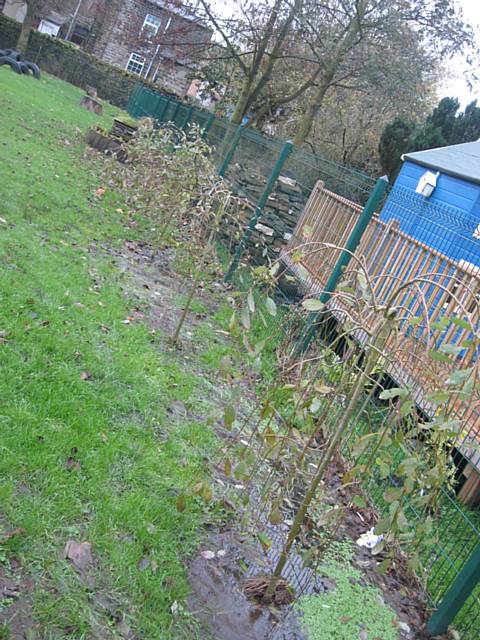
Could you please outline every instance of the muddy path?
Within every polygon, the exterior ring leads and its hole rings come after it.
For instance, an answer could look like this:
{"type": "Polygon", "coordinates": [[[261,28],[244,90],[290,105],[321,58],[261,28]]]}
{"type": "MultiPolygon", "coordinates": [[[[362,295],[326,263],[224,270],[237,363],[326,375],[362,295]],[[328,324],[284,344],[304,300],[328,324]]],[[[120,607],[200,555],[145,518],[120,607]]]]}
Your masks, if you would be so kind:
{"type": "MultiPolygon", "coordinates": [[[[189,566],[189,576],[192,592],[188,602],[189,609],[203,624],[209,638],[221,640],[250,640],[272,639],[307,640],[301,628],[301,612],[294,606],[263,606],[253,599],[247,598],[244,591],[245,579],[271,573],[285,540],[286,525],[265,525],[272,544],[267,553],[237,522],[244,513],[231,520],[227,526],[214,525],[205,534],[205,541],[189,566]]],[[[113,252],[109,249],[119,269],[126,274],[125,293],[138,299],[141,305],[147,305],[144,322],[170,336],[182,311],[178,297],[186,294],[188,279],[180,279],[174,268],[175,254],[170,250],[155,252],[148,245],[126,242],[121,251],[113,252]]],[[[405,640],[416,638],[420,640],[430,637],[426,632],[427,606],[420,586],[407,569],[403,558],[399,556],[385,575],[377,570],[384,556],[375,556],[367,549],[355,545],[353,564],[364,576],[367,582],[376,586],[383,594],[383,601],[397,612],[401,626],[398,630],[398,637],[405,640]]],[[[355,541],[375,524],[375,514],[370,510],[351,507],[351,497],[341,484],[342,463],[339,459],[328,474],[326,492],[328,501],[343,508],[345,514],[336,534],[338,540],[355,541]]],[[[184,329],[181,350],[171,350],[171,357],[195,370],[196,362],[188,358],[196,349],[194,337],[195,329],[218,308],[223,285],[220,278],[200,288],[197,296],[207,313],[189,312],[184,329]]],[[[302,559],[305,550],[299,542],[286,567],[285,575],[297,594],[322,594],[335,587],[328,577],[304,567],[302,559]]],[[[219,379],[211,392],[217,394],[219,402],[231,393],[231,387],[219,379]]],[[[211,466],[213,481],[221,490],[230,482],[220,470],[211,466]]],[[[242,392],[251,403],[256,395],[247,379],[242,384],[242,392]]],[[[253,490],[236,482],[235,489],[239,492],[253,490]]],[[[229,340],[223,331],[218,331],[219,341],[229,340]]],[[[233,437],[218,427],[219,436],[233,437]]],[[[198,367],[197,374],[202,377],[203,371],[198,367]]],[[[252,521],[258,515],[252,511],[252,521]]],[[[316,544],[311,539],[306,546],[316,544]]]]}

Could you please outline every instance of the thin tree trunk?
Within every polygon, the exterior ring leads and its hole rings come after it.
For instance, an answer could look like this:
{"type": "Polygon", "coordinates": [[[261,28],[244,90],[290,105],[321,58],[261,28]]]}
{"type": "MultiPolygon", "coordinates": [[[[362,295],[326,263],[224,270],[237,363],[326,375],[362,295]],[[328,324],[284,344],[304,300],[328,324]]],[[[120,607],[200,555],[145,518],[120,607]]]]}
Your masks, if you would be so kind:
{"type": "Polygon", "coordinates": [[[30,33],[33,28],[34,24],[34,14],[33,9],[30,8],[30,3],[29,3],[27,11],[20,33],[17,43],[16,48],[22,52],[25,53],[27,49],[29,37],[30,33]]]}
{"type": "Polygon", "coordinates": [[[244,117],[246,113],[248,106],[249,97],[252,87],[254,81],[250,78],[245,78],[241,91],[236,103],[234,111],[230,121],[234,124],[241,124],[244,117]]]}
{"type": "Polygon", "coordinates": [[[311,100],[308,102],[306,110],[298,126],[294,140],[294,145],[301,146],[307,139],[312,129],[315,119],[323,104],[325,96],[330,86],[334,76],[334,71],[328,71],[326,75],[322,78],[321,82],[311,100]]]}
{"type": "Polygon", "coordinates": [[[302,503],[296,513],[285,544],[283,548],[268,587],[263,598],[264,603],[271,602],[278,581],[281,577],[284,568],[293,545],[299,533],[309,507],[326,472],[348,427],[358,401],[364,391],[364,387],[381,355],[392,329],[391,321],[387,318],[376,335],[367,358],[364,370],[358,376],[349,398],[349,402],[332,438],[308,490],[305,495],[302,503]]]}

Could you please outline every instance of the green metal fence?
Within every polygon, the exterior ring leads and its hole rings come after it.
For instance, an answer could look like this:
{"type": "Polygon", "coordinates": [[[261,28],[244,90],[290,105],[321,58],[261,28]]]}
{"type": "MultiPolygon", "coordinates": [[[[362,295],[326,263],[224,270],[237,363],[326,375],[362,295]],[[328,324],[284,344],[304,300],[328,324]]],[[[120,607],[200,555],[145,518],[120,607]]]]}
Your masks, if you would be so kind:
{"type": "MultiPolygon", "coordinates": [[[[214,152],[214,159],[220,165],[229,149],[232,153],[224,172],[230,178],[238,165],[251,167],[267,180],[286,141],[264,135],[253,129],[239,127],[231,124],[229,119],[213,116],[210,112],[169,98],[144,87],[140,86],[132,94],[127,105],[127,112],[134,118],[150,117],[161,123],[172,122],[179,128],[185,130],[188,125],[197,125],[203,129],[205,137],[214,152]]],[[[281,172],[293,177],[308,194],[318,180],[323,180],[326,187],[345,197],[364,205],[375,183],[375,179],[363,173],[336,163],[324,157],[294,147],[281,172]]]]}
{"type": "MultiPolygon", "coordinates": [[[[361,205],[366,205],[371,196],[376,203],[371,212],[365,206],[364,214],[373,212],[385,190],[385,184],[357,171],[292,146],[284,141],[263,135],[257,131],[234,125],[227,119],[214,116],[209,112],[169,98],[139,85],[131,96],[126,108],[132,117],[152,117],[160,123],[174,123],[179,129],[186,130],[189,125],[198,125],[211,148],[219,173],[227,178],[240,195],[248,199],[252,206],[252,216],[237,244],[226,279],[234,278],[242,286],[237,274],[242,255],[266,206],[280,173],[295,180],[299,203],[307,198],[318,180],[322,180],[328,189],[361,205]],[[245,180],[244,173],[255,176],[245,180]]],[[[430,621],[429,630],[436,633],[443,632],[451,621],[464,640],[475,640],[480,637],[480,586],[478,582],[480,574],[480,512],[461,505],[454,496],[445,491],[441,501],[440,512],[434,523],[435,544],[425,544],[422,548],[422,565],[427,575],[427,595],[433,607],[438,609],[430,621]]],[[[383,499],[384,480],[375,477],[366,489],[379,512],[388,507],[383,499]]],[[[249,264],[263,264],[265,260],[260,253],[249,252],[249,264]]],[[[278,297],[288,303],[292,302],[288,292],[283,288],[277,291],[278,297]]],[[[306,334],[304,327],[300,332],[300,344],[311,339],[308,324],[306,334]]],[[[362,418],[358,415],[351,427],[361,434],[362,418]]],[[[270,319],[271,332],[280,331],[274,320],[270,319]]],[[[378,413],[378,405],[369,407],[370,417],[378,413]]],[[[339,261],[336,266],[339,277],[342,265],[339,261]]],[[[359,239],[354,237],[357,228],[350,239],[351,243],[359,239]]],[[[348,459],[348,449],[343,452],[348,459]]]]}

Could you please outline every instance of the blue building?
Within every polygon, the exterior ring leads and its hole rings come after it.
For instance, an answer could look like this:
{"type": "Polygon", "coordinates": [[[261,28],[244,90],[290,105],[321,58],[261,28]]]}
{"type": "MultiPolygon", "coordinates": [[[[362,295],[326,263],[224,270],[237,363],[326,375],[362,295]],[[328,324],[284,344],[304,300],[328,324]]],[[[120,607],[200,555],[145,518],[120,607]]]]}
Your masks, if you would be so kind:
{"type": "Polygon", "coordinates": [[[403,158],[403,165],[379,218],[385,222],[397,220],[401,230],[417,240],[470,270],[480,267],[480,141],[406,154],[403,158]]]}

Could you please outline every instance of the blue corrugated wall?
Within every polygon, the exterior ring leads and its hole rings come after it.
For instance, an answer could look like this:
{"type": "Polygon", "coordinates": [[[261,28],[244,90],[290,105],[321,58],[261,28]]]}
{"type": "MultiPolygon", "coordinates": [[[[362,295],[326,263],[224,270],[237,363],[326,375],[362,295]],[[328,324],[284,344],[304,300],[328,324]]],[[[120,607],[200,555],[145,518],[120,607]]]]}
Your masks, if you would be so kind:
{"type": "Polygon", "coordinates": [[[480,186],[445,174],[440,174],[436,188],[429,199],[415,193],[418,181],[427,169],[406,160],[404,164],[380,216],[383,221],[398,219],[401,230],[423,243],[456,261],[464,260],[480,267],[480,240],[473,237],[473,233],[480,223],[480,186]]]}

